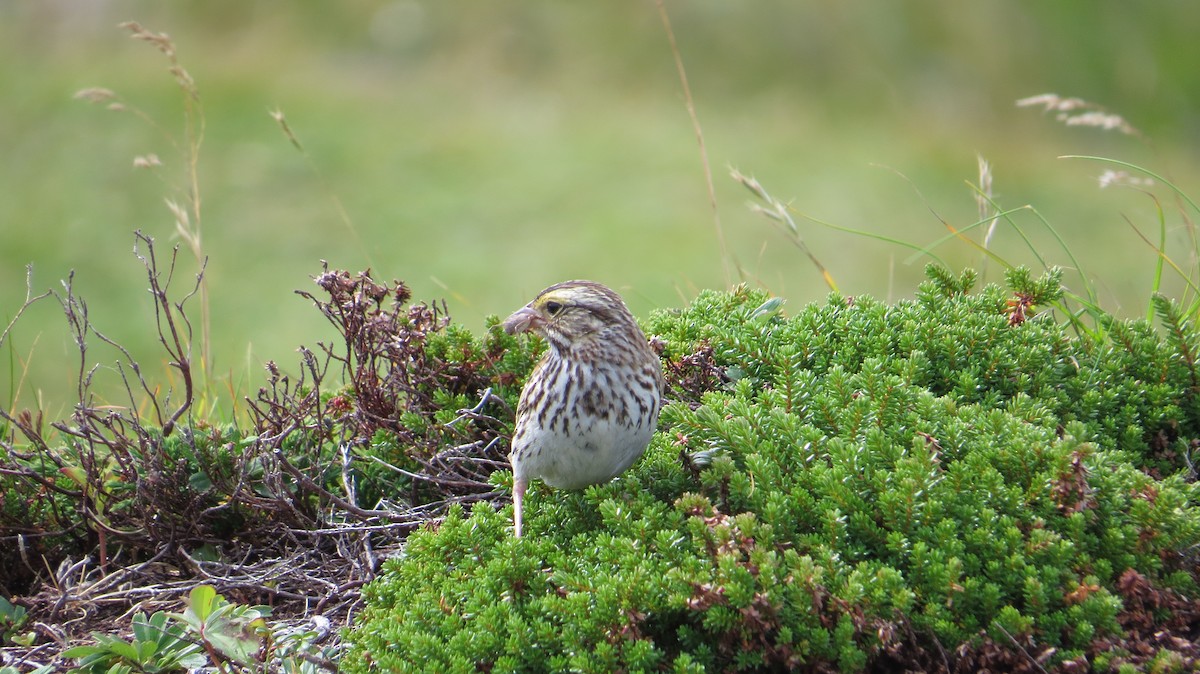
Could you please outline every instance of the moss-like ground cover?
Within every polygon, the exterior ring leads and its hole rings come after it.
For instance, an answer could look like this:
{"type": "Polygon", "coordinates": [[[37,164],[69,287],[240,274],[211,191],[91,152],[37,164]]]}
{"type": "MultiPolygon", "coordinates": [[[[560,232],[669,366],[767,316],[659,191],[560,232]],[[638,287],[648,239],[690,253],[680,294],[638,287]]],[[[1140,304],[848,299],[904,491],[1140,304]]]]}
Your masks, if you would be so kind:
{"type": "Polygon", "coordinates": [[[368,607],[348,634],[347,671],[764,671],[799,667],[853,671],[902,667],[949,671],[1091,667],[1104,672],[1132,662],[1187,663],[1195,645],[1151,641],[1155,629],[1195,630],[1200,499],[1192,464],[1199,427],[1194,334],[1165,300],[1158,303],[1163,331],[1139,321],[1102,320],[1094,331],[1059,323],[1053,311],[1034,312],[1059,300],[1057,276],[1034,280],[1019,270],[1009,274],[1008,286],[971,291],[973,278],[933,269],[914,300],[888,305],[867,297],[839,297],[786,314],[760,291],[705,292],[687,309],[656,313],[645,325],[663,353],[673,400],[644,459],[622,478],[581,492],[533,491],[525,539],[513,540],[508,508],[455,508],[440,525],[417,532],[366,593],[368,607]]]}

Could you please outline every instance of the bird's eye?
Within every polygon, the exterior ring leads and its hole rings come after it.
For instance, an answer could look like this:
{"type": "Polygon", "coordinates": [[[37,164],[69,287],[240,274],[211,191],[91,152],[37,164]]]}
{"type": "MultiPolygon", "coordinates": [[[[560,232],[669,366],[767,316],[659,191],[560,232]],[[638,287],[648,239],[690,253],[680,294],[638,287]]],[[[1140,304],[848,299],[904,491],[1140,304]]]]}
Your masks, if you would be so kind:
{"type": "Polygon", "coordinates": [[[552,317],[557,315],[561,312],[565,305],[557,301],[550,301],[546,303],[545,308],[548,314],[552,317]]]}

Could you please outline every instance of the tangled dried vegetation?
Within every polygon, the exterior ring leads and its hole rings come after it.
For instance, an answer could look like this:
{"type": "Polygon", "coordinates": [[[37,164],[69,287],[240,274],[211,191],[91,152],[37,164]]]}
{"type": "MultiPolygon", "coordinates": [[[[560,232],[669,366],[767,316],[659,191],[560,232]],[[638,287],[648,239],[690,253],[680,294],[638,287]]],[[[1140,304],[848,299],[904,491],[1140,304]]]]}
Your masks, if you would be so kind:
{"type": "Polygon", "coordinates": [[[266,384],[245,401],[245,418],[218,426],[196,410],[207,404],[192,350],[192,324],[186,306],[201,284],[203,270],[186,293],[174,292],[177,248],[163,265],[151,238],[138,233],[136,252],[145,266],[161,345],[176,386],[166,390],[152,382],[132,354],[93,325],[85,302],[68,279],[62,291],[29,296],[17,319],[30,305],[53,296],[64,310],[79,357],[78,399],[68,419],[48,422],[40,410],[0,410],[0,587],[29,613],[25,628],[37,632],[30,649],[5,648],[8,663],[55,653],[92,631],[122,631],[135,611],[174,610],[193,588],[208,584],[234,602],[275,606],[276,616],[302,618],[316,614],[343,623],[359,602],[359,588],[374,577],[382,559],[396,551],[409,531],[440,516],[450,504],[495,499],[500,495],[488,476],[507,464],[505,455],[518,377],[536,355],[499,333],[478,341],[450,326],[444,305],[409,304],[412,295],[404,283],[380,284],[367,271],[356,275],[326,268],[315,278],[319,291],[299,291],[336,328],[337,340],[300,350],[299,366],[290,372],[268,362],[266,384]],[[88,347],[97,340],[118,350],[115,368],[126,398],[121,405],[101,400],[93,390],[94,364],[88,347]]]}

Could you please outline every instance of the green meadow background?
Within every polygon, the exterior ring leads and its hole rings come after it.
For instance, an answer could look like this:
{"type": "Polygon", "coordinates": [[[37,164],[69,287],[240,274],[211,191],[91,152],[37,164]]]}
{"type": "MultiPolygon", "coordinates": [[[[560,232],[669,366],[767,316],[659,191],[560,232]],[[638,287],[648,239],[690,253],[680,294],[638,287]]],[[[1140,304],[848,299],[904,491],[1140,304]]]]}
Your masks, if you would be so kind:
{"type": "MultiPolygon", "coordinates": [[[[295,289],[311,290],[321,264],[408,282],[419,300],[445,299],[454,320],[481,331],[487,314],[507,314],[549,283],[587,277],[618,287],[637,315],[685,303],[699,290],[744,281],[767,288],[796,306],[823,299],[829,290],[817,271],[772,223],[746,207],[751,195],[728,177],[730,167],[755,176],[777,197],[815,219],[925,246],[980,219],[970,183],[978,181],[977,155],[991,162],[996,200],[1004,207],[1035,206],[1022,212],[998,227],[990,245],[1010,263],[1040,265],[1014,224],[1048,263],[1069,264],[1053,233],[1063,237],[1083,269],[1066,277],[1075,292],[1092,281],[1106,310],[1144,316],[1157,253],[1131,227],[1158,241],[1160,222],[1155,199],[1128,187],[1100,189],[1096,178],[1112,165],[1058,158],[1068,154],[1102,155],[1148,167],[1200,196],[1200,3],[1182,0],[1147,3],[1107,0],[929,2],[666,0],[714,175],[715,213],[671,49],[655,2],[356,0],[342,3],[266,1],[0,0],[0,316],[6,325],[23,303],[30,263],[34,293],[56,287],[74,269],[75,292],[86,299],[94,326],[142,359],[152,385],[173,386],[157,344],[144,270],[132,253],[135,229],[157,238],[160,255],[179,242],[165,199],[186,202],[183,98],[160,53],[116,26],[129,19],[170,35],[200,94],[206,126],[198,164],[213,332],[208,386],[228,414],[230,396],[253,395],[268,359],[294,371],[297,347],[332,338],[332,331],[295,289]],[[1045,92],[1085,98],[1125,117],[1143,137],[1065,125],[1014,101],[1045,92]],[[105,87],[147,119],[72,98],[86,87],[105,87]],[[269,114],[282,111],[304,151],[297,150],[269,114]],[[164,164],[159,170],[134,169],[134,158],[154,153],[164,164]]],[[[0,402],[9,409],[39,406],[54,418],[69,411],[81,363],[61,311],[51,299],[31,307],[1,345],[0,402]]],[[[797,218],[805,240],[845,293],[893,299],[911,295],[928,259],[901,247],[797,218]]],[[[1186,269],[1196,265],[1187,222],[1170,190],[1159,183],[1148,190],[1163,208],[1168,252],[1186,269]]],[[[93,339],[86,366],[98,363],[95,385],[104,399],[120,405],[116,351],[93,339]]],[[[952,267],[983,265],[980,252],[953,240],[934,249],[952,267]]],[[[197,265],[184,247],[173,288],[186,292],[197,265]]],[[[1000,279],[1001,266],[991,261],[986,280],[1000,279]]],[[[1184,284],[1172,280],[1164,289],[1181,296],[1184,284]]]]}

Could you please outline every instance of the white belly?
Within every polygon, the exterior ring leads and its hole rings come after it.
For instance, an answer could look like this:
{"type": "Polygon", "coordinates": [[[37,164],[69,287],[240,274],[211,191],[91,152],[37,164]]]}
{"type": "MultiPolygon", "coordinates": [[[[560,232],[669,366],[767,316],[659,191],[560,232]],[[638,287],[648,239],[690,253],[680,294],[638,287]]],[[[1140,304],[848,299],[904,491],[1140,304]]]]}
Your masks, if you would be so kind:
{"type": "Polygon", "coordinates": [[[522,437],[522,446],[511,456],[516,479],[540,478],[550,486],[566,489],[576,489],[608,481],[625,471],[642,455],[654,432],[653,425],[639,425],[631,429],[608,421],[593,420],[586,434],[578,422],[569,424],[565,430],[559,425],[550,429],[518,428],[516,435],[522,437]]]}

